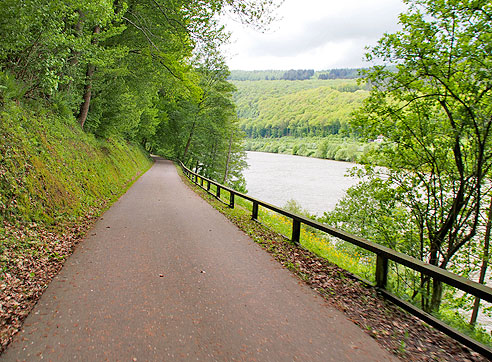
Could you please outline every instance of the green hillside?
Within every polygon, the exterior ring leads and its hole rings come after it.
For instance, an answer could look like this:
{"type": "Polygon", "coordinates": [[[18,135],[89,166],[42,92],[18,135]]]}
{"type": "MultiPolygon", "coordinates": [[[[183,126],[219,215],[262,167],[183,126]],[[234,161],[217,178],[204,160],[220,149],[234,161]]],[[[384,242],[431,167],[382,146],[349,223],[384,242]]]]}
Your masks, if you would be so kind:
{"type": "Polygon", "coordinates": [[[347,128],[351,113],[359,107],[368,94],[364,86],[358,85],[356,80],[344,80],[340,79],[326,80],[313,79],[291,81],[285,80],[233,81],[237,91],[234,96],[240,120],[240,126],[250,138],[291,136],[296,137],[336,135],[347,128]]]}

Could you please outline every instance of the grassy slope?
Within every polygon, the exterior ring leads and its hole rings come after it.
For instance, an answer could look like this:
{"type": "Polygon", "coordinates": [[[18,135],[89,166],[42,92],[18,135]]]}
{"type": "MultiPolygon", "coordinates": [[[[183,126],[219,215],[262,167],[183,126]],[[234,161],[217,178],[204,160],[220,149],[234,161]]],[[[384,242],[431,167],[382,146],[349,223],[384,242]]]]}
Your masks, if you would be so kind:
{"type": "Polygon", "coordinates": [[[0,352],[6,346],[24,318],[85,232],[100,214],[114,201],[151,165],[151,161],[140,148],[117,139],[101,140],[84,133],[73,120],[63,119],[37,106],[20,106],[13,103],[6,103],[0,109],[0,315],[0,352]]]}

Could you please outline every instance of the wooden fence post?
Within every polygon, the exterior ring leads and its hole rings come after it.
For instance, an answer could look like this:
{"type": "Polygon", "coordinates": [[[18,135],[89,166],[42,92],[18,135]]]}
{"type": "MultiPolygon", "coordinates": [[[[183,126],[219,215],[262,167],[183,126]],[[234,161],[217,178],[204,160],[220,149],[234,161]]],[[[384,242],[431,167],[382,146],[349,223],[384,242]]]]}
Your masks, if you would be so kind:
{"type": "Polygon", "coordinates": [[[388,273],[388,259],[380,254],[377,254],[376,265],[376,286],[379,288],[385,289],[386,288],[388,273]]]}
{"type": "Polygon", "coordinates": [[[258,220],[258,203],[254,201],[253,200],[252,215],[252,219],[254,220],[258,220]]]}
{"type": "Polygon", "coordinates": [[[293,243],[298,244],[299,244],[300,240],[300,236],[301,224],[299,220],[295,219],[293,219],[292,230],[292,237],[291,239],[293,243]]]}

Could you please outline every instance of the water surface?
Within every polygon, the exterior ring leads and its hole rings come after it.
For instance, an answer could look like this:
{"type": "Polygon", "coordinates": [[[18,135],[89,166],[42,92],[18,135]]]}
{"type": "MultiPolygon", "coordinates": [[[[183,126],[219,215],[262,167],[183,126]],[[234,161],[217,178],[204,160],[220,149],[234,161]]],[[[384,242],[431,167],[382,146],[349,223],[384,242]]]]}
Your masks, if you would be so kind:
{"type": "Polygon", "coordinates": [[[336,161],[298,156],[258,152],[247,152],[247,162],[249,167],[243,171],[247,184],[248,194],[266,202],[282,207],[291,199],[298,201],[300,205],[311,213],[321,215],[326,211],[333,210],[338,200],[342,198],[347,188],[357,183],[356,178],[345,177],[348,170],[357,165],[353,163],[336,161]]]}

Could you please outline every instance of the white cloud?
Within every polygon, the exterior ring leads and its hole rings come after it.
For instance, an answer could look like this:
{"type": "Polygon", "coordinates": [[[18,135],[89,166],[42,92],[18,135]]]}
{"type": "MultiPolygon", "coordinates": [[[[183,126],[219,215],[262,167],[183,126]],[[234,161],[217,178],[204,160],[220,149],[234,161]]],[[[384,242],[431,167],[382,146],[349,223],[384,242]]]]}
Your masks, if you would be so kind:
{"type": "Polygon", "coordinates": [[[331,0],[287,0],[278,12],[282,18],[272,26],[272,31],[260,33],[236,23],[228,22],[228,27],[232,32],[233,43],[226,49],[231,58],[228,62],[230,69],[278,69],[305,68],[324,69],[336,67],[355,67],[364,66],[363,57],[365,45],[374,45],[384,32],[393,32],[397,30],[397,17],[404,9],[404,4],[399,0],[379,0],[375,1],[359,0],[346,0],[342,2],[331,0]]]}

